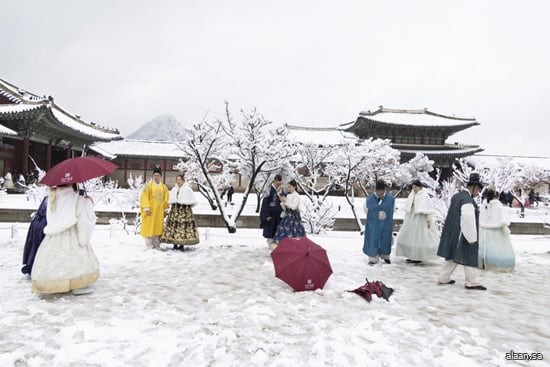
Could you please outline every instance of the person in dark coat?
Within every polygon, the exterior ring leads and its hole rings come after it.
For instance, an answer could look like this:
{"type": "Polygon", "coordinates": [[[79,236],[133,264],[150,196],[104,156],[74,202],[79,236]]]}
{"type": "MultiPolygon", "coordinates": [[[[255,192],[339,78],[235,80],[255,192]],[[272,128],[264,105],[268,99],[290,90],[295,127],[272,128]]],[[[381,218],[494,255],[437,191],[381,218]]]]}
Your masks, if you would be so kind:
{"type": "Polygon", "coordinates": [[[274,238],[276,230],[281,220],[281,216],[282,210],[280,197],[286,195],[282,189],[282,177],[278,173],[274,178],[269,190],[264,195],[261,206],[260,215],[260,226],[263,230],[263,237],[266,238],[267,242],[270,247],[274,247],[274,238]]]}
{"type": "Polygon", "coordinates": [[[234,189],[232,185],[231,184],[227,191],[227,201],[231,204],[233,203],[232,198],[235,190],[234,189]]]}
{"type": "Polygon", "coordinates": [[[479,209],[473,198],[477,196],[483,187],[478,173],[472,173],[466,185],[467,189],[456,194],[452,197],[449,209],[444,224],[437,254],[441,257],[445,258],[446,261],[439,276],[438,283],[442,285],[453,284],[456,282],[449,278],[458,265],[463,265],[465,274],[465,288],[475,290],[487,290],[476,280],[476,269],[478,266],[478,239],[479,217],[479,209]]]}
{"type": "Polygon", "coordinates": [[[379,258],[383,259],[385,263],[390,264],[390,256],[393,237],[393,216],[395,199],[391,193],[387,192],[386,184],[382,179],[376,182],[375,192],[370,195],[366,200],[366,205],[367,214],[365,227],[363,253],[368,256],[369,265],[374,265],[379,262],[379,258]]]}
{"type": "Polygon", "coordinates": [[[23,261],[23,265],[21,270],[23,274],[31,274],[36,254],[41,243],[45,236],[44,229],[47,224],[46,214],[47,208],[48,197],[46,196],[41,203],[38,209],[34,215],[30,224],[28,231],[24,248],[23,261]]]}

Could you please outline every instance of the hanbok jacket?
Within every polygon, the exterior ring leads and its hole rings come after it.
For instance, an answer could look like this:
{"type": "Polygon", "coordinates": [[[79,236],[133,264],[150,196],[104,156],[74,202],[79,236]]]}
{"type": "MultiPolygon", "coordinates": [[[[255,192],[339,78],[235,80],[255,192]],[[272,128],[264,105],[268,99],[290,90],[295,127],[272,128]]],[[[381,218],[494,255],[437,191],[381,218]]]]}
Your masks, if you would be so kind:
{"type": "Polygon", "coordinates": [[[450,206],[444,224],[437,254],[447,260],[452,260],[458,264],[474,267],[478,267],[478,233],[479,211],[478,207],[468,191],[464,190],[452,196],[450,206]]]}

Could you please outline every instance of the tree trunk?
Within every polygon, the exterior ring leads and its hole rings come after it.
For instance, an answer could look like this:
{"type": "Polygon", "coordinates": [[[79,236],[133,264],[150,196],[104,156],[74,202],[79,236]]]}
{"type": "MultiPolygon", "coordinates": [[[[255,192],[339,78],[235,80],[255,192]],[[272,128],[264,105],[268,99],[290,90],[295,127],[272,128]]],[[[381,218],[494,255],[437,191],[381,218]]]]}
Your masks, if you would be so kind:
{"type": "Polygon", "coordinates": [[[258,213],[260,212],[261,202],[261,193],[256,191],[257,202],[255,212],[258,213]]]}
{"type": "Polygon", "coordinates": [[[355,206],[351,200],[348,194],[349,191],[346,188],[345,194],[346,195],[344,195],[348,203],[349,204],[355,219],[355,223],[356,225],[357,231],[361,232],[362,230],[362,224],[356,212],[355,206]]]}

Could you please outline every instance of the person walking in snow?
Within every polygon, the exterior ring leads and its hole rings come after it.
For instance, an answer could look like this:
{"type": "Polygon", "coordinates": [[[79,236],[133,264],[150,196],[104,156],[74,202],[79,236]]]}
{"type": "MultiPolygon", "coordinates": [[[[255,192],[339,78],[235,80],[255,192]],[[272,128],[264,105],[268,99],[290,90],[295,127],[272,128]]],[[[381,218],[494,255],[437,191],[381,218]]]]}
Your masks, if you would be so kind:
{"type": "Polygon", "coordinates": [[[476,269],[478,266],[478,236],[479,210],[474,198],[478,196],[483,187],[479,174],[472,172],[466,185],[466,189],[457,193],[452,197],[449,209],[444,224],[437,254],[446,260],[438,279],[438,284],[443,285],[455,284],[455,281],[449,278],[458,265],[463,265],[465,274],[465,288],[472,290],[486,290],[486,288],[479,283],[476,277],[476,269]]]}
{"type": "Polygon", "coordinates": [[[89,293],[93,291],[89,286],[97,281],[99,274],[99,264],[90,242],[96,219],[91,198],[79,194],[77,184],[59,186],[51,188],[46,211],[47,224],[44,229],[45,237],[37,251],[31,274],[33,292],[42,294],[71,292],[76,295],[89,293]]]}
{"type": "Polygon", "coordinates": [[[396,252],[397,256],[405,256],[408,263],[419,263],[423,261],[432,260],[436,258],[439,241],[439,235],[434,225],[432,215],[436,212],[432,200],[419,180],[415,180],[412,184],[412,190],[409,196],[405,207],[406,213],[402,226],[397,237],[396,252]]]}
{"type": "Polygon", "coordinates": [[[281,220],[282,207],[281,206],[281,197],[285,196],[284,190],[282,190],[282,178],[280,174],[276,174],[268,191],[264,195],[261,206],[260,215],[260,226],[263,230],[263,237],[266,238],[267,242],[270,247],[273,247],[275,233],[281,220]]]}
{"type": "Polygon", "coordinates": [[[479,268],[483,269],[501,271],[513,271],[515,264],[515,256],[512,243],[510,237],[510,231],[508,227],[510,223],[503,206],[499,200],[497,195],[494,189],[490,188],[486,192],[486,202],[481,206],[479,220],[479,240],[478,263],[479,268]]]}
{"type": "Polygon", "coordinates": [[[296,192],[297,184],[295,180],[291,180],[287,186],[288,195],[280,197],[281,202],[281,206],[285,212],[282,213],[283,217],[277,228],[274,236],[274,240],[277,244],[284,238],[289,237],[294,238],[301,237],[305,237],[305,230],[302,224],[302,221],[300,213],[300,195],[296,192]]]}
{"type": "Polygon", "coordinates": [[[386,191],[386,183],[382,180],[377,180],[375,190],[366,200],[366,208],[367,214],[365,228],[363,252],[368,256],[369,265],[374,265],[379,262],[379,258],[383,259],[385,263],[390,264],[390,257],[393,235],[393,216],[395,200],[392,194],[386,191]]]}
{"type": "Polygon", "coordinates": [[[185,180],[183,175],[176,176],[176,185],[170,190],[168,202],[170,205],[170,211],[166,220],[166,224],[162,233],[161,242],[170,243],[174,245],[174,250],[179,250],[183,251],[185,245],[195,245],[199,243],[199,236],[195,219],[192,210],[192,206],[196,205],[197,201],[191,188],[185,180]]]}
{"type": "Polygon", "coordinates": [[[164,224],[164,218],[165,212],[168,207],[168,201],[169,193],[165,184],[161,182],[162,174],[161,168],[157,165],[153,170],[152,179],[144,187],[140,197],[141,219],[141,234],[145,239],[146,247],[161,250],[160,243],[160,237],[162,233],[164,224]]]}

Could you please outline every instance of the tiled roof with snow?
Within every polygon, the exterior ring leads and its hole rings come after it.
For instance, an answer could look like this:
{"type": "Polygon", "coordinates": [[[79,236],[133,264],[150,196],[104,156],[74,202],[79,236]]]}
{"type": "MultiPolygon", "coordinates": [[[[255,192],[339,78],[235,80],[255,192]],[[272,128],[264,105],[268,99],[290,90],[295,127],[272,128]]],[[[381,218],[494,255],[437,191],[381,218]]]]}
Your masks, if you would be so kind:
{"type": "Polygon", "coordinates": [[[53,102],[53,98],[45,96],[41,97],[21,89],[5,81],[0,79],[0,94],[12,102],[12,104],[0,104],[0,115],[4,114],[11,115],[38,109],[45,109],[50,112],[54,120],[67,127],[95,139],[102,140],[120,139],[121,137],[118,130],[105,127],[92,122],[84,122],[79,116],[71,114],[53,102]]]}
{"type": "Polygon", "coordinates": [[[331,145],[340,144],[346,141],[353,140],[357,140],[357,137],[352,133],[346,132],[336,128],[326,128],[304,127],[285,124],[285,126],[288,130],[289,139],[299,142],[308,144],[331,145]]]}
{"type": "Polygon", "coordinates": [[[91,145],[90,149],[94,150],[101,154],[105,152],[113,156],[122,157],[128,157],[137,156],[141,157],[170,158],[178,158],[184,156],[183,150],[179,149],[177,143],[173,142],[163,141],[135,140],[130,138],[122,140],[98,143],[91,145]]]}
{"type": "MultiPolygon", "coordinates": [[[[399,109],[385,108],[381,106],[378,110],[372,111],[363,111],[359,113],[359,118],[363,117],[368,119],[386,123],[420,126],[448,126],[470,124],[478,125],[478,123],[475,118],[469,118],[450,116],[432,112],[427,109],[399,109]]],[[[346,124],[347,125],[351,125],[354,123],[346,124]]]]}
{"type": "Polygon", "coordinates": [[[18,136],[17,132],[2,125],[0,125],[0,136],[18,136]]]}
{"type": "Polygon", "coordinates": [[[456,156],[471,155],[484,150],[478,146],[460,145],[457,146],[453,145],[444,145],[443,147],[448,149],[428,149],[424,146],[419,146],[418,149],[405,147],[393,147],[403,153],[415,153],[420,152],[428,156],[436,156],[449,155],[456,156]]]}
{"type": "Polygon", "coordinates": [[[466,158],[466,161],[474,166],[474,167],[479,164],[491,166],[497,165],[499,160],[504,159],[510,159],[526,166],[533,166],[540,167],[547,171],[550,171],[550,157],[546,157],[518,156],[494,155],[482,154],[477,154],[470,157],[466,158]]]}

